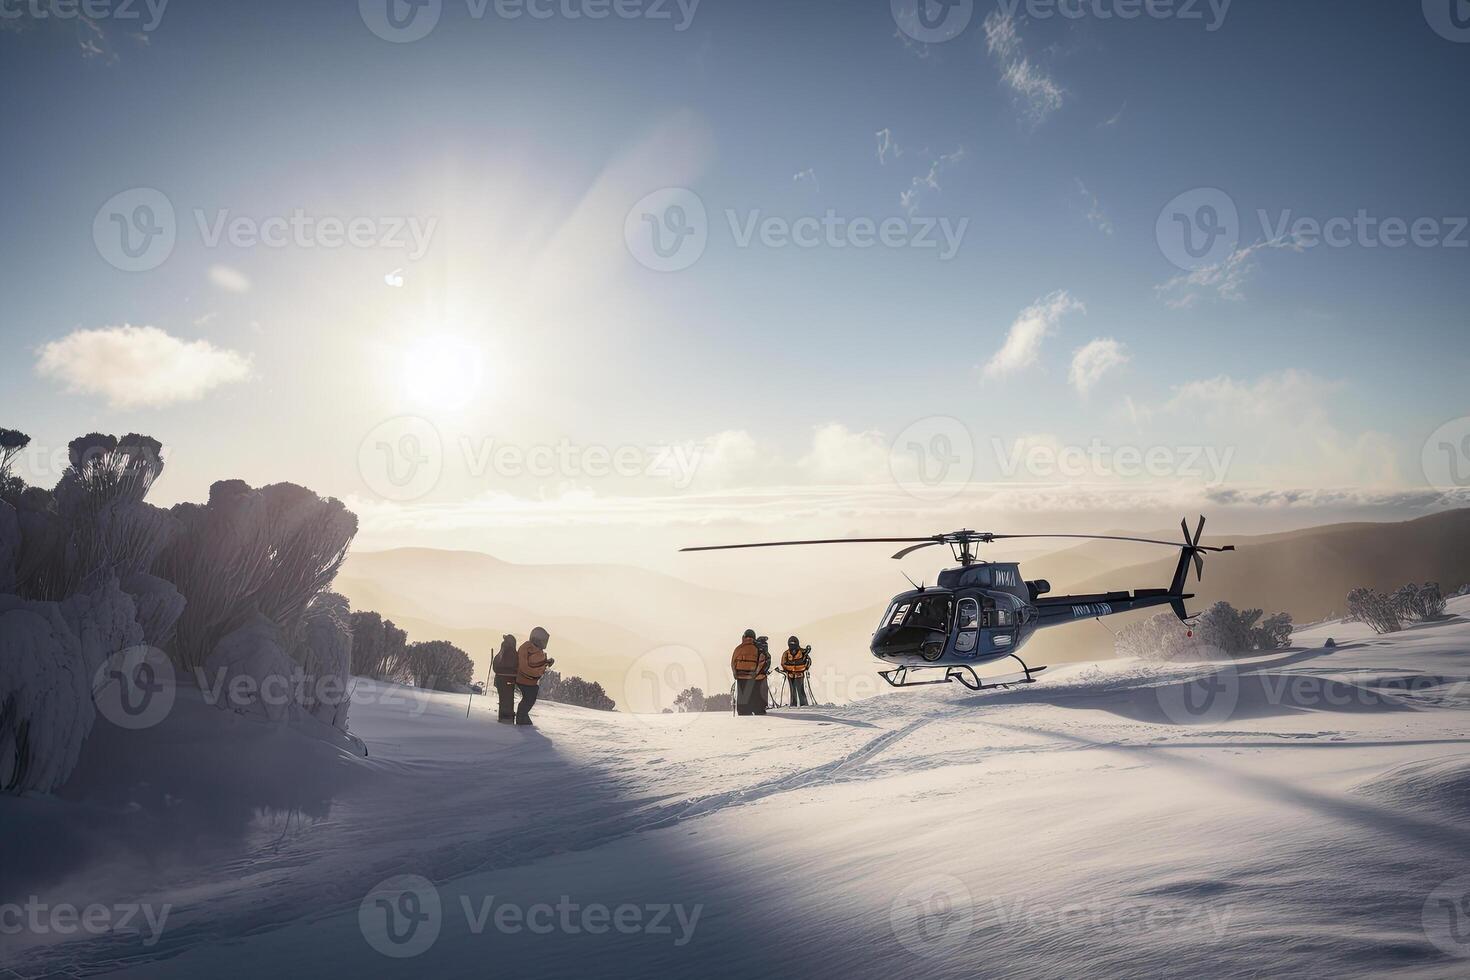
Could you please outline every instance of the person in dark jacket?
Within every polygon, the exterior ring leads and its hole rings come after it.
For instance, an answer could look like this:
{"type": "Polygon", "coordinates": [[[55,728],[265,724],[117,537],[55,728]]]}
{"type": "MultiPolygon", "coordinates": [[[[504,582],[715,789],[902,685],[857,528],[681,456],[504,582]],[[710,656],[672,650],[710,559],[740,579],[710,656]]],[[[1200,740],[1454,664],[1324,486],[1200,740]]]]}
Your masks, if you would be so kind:
{"type": "Polygon", "coordinates": [[[521,698],[516,714],[516,724],[520,726],[533,726],[529,714],[537,699],[540,679],[547,669],[554,665],[554,659],[548,657],[545,652],[549,642],[549,633],[543,628],[538,626],[531,631],[530,639],[518,649],[518,670],[516,682],[521,698]]]}
{"type": "Polygon", "coordinates": [[[492,661],[494,677],[494,686],[499,699],[498,710],[498,723],[515,724],[514,698],[516,687],[516,680],[519,669],[518,648],[516,639],[513,635],[505,634],[499,649],[492,661]]]}
{"type": "Polygon", "coordinates": [[[808,707],[806,684],[807,675],[811,666],[810,647],[802,647],[797,636],[790,636],[788,640],[787,650],[782,655],[781,671],[786,675],[791,694],[791,707],[808,707]]]}
{"type": "Polygon", "coordinates": [[[768,680],[772,665],[772,659],[769,647],[769,638],[765,636],[758,636],[755,641],[759,654],[759,666],[756,681],[757,689],[753,703],[758,706],[755,710],[756,714],[764,715],[767,708],[775,706],[772,699],[768,680]]]}

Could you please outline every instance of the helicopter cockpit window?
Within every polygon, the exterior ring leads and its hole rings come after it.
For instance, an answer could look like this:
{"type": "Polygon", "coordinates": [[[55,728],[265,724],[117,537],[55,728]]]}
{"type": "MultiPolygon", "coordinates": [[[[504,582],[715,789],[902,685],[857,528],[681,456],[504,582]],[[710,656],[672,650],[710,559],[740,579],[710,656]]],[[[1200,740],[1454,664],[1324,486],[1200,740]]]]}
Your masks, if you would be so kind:
{"type": "Polygon", "coordinates": [[[883,625],[890,626],[896,626],[904,623],[905,618],[908,614],[910,607],[910,603],[897,603],[892,608],[889,615],[885,619],[883,625]]]}
{"type": "Polygon", "coordinates": [[[921,598],[914,601],[912,609],[904,623],[905,626],[942,630],[948,630],[951,608],[951,597],[946,595],[921,598]]]}

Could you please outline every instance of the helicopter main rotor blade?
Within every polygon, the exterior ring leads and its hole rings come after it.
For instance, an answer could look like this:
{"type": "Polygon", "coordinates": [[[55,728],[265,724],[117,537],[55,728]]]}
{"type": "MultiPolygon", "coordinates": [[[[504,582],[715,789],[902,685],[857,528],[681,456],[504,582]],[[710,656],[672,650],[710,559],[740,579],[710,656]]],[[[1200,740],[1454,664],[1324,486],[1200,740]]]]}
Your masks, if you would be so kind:
{"type": "Polygon", "coordinates": [[[938,539],[931,537],[884,537],[882,538],[850,538],[782,541],[738,544],[715,546],[702,546],[681,548],[679,552],[698,552],[773,547],[865,543],[902,543],[925,542],[929,544],[939,543],[938,539]]]}
{"type": "Polygon", "coordinates": [[[922,543],[912,545],[901,550],[891,556],[894,559],[901,559],[913,553],[923,549],[944,543],[938,540],[929,540],[922,543]]]}
{"type": "Polygon", "coordinates": [[[1019,535],[995,534],[989,536],[991,540],[1052,538],[1119,541],[1141,543],[1165,546],[1178,549],[1182,547],[1196,549],[1202,551],[1219,551],[1234,550],[1233,546],[1218,547],[1191,545],[1173,541],[1122,536],[1071,534],[1025,534],[1019,535]]]}

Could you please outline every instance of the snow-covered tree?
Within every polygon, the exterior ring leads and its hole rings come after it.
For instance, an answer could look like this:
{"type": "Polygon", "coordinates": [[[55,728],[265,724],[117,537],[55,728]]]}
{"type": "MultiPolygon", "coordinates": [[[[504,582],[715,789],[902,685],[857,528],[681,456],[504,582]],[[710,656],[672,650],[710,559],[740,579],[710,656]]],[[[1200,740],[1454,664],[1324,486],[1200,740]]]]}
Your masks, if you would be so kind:
{"type": "Polygon", "coordinates": [[[467,689],[473,678],[474,663],[466,652],[448,641],[436,640],[411,643],[407,646],[406,659],[410,680],[417,687],[448,691],[459,691],[467,689]]]}
{"type": "Polygon", "coordinates": [[[1378,634],[1396,632],[1402,629],[1402,620],[1393,598],[1373,589],[1361,587],[1351,591],[1346,599],[1349,616],[1368,625],[1378,634]]]}

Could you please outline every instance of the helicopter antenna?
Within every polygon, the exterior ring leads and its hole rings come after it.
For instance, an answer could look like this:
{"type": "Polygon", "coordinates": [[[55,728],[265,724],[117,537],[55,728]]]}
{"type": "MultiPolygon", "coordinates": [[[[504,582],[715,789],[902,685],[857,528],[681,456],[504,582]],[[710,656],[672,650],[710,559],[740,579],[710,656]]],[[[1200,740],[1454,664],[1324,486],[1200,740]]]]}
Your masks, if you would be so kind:
{"type": "Polygon", "coordinates": [[[901,573],[906,580],[918,591],[923,591],[924,586],[914,582],[914,580],[901,570],[901,573]]]}

